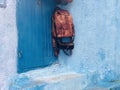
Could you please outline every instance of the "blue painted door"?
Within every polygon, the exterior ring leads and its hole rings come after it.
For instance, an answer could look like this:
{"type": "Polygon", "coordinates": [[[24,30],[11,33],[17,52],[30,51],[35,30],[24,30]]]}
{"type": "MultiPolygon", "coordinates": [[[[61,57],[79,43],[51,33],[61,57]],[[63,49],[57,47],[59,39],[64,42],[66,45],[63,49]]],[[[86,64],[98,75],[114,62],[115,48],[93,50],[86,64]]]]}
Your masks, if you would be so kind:
{"type": "Polygon", "coordinates": [[[18,0],[17,3],[17,10],[16,14],[17,16],[17,20],[18,38],[18,73],[26,71],[40,67],[44,67],[53,63],[56,59],[53,54],[52,48],[51,37],[51,20],[52,14],[56,5],[55,1],[53,0],[18,0]]]}

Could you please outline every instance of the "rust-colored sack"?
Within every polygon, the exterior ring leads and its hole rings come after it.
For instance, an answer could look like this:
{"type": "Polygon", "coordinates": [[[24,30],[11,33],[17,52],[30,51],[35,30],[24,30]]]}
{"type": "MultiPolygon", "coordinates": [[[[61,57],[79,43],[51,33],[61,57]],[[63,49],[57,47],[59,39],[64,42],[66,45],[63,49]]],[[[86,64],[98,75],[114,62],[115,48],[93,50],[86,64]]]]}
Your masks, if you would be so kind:
{"type": "Polygon", "coordinates": [[[54,52],[55,56],[58,56],[60,48],[61,49],[65,52],[65,54],[70,55],[71,55],[72,51],[72,50],[74,47],[74,42],[73,44],[74,38],[74,28],[72,16],[70,14],[67,10],[59,9],[61,8],[56,8],[56,9],[53,15],[52,20],[52,24],[53,22],[52,27],[52,38],[53,38],[52,40],[54,52]],[[67,40],[67,42],[63,42],[65,41],[67,40]]]}
{"type": "Polygon", "coordinates": [[[57,10],[54,15],[54,21],[56,25],[55,24],[56,28],[56,32],[59,38],[62,37],[69,37],[74,36],[73,23],[72,17],[68,11],[67,10],[59,9],[61,10],[57,10]]]}

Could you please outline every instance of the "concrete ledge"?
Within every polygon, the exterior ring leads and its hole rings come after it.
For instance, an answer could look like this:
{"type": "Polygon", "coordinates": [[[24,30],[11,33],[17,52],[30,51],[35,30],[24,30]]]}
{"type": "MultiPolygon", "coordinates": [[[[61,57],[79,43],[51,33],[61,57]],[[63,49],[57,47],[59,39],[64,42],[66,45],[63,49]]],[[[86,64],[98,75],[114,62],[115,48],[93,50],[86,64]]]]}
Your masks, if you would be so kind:
{"type": "Polygon", "coordinates": [[[64,70],[66,69],[62,70],[62,68],[56,68],[54,67],[50,68],[52,67],[44,69],[43,69],[31,71],[26,73],[20,74],[13,78],[13,79],[9,87],[9,90],[81,90],[87,86],[87,76],[84,74],[80,74],[75,72],[64,70]]]}

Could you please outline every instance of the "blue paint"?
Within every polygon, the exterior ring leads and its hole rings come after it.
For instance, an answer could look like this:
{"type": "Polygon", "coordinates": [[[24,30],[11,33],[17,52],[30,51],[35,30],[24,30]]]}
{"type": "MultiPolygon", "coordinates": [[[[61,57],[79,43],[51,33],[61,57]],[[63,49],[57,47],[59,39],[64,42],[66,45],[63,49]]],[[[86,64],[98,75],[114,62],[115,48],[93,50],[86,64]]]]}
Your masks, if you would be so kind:
{"type": "Polygon", "coordinates": [[[81,90],[86,87],[87,83],[87,76],[84,74],[80,74],[73,71],[68,70],[70,69],[66,69],[63,67],[61,67],[57,65],[53,65],[52,67],[47,67],[43,69],[35,70],[34,70],[30,72],[22,73],[18,75],[16,77],[15,76],[13,81],[12,79],[10,86],[9,85],[10,89],[11,90],[22,90],[20,89],[29,90],[81,90]]]}
{"type": "Polygon", "coordinates": [[[27,86],[31,83],[31,79],[30,81],[28,77],[24,75],[23,77],[19,77],[18,79],[17,76],[14,80],[15,84],[14,82],[14,85],[11,85],[11,88],[16,88],[19,86],[20,87],[25,87],[27,86]],[[15,87],[13,87],[13,86],[14,86],[15,87]]]}
{"type": "Polygon", "coordinates": [[[115,71],[109,70],[110,71],[106,71],[105,74],[104,81],[111,82],[115,81],[113,80],[117,80],[117,79],[115,71]]]}
{"type": "Polygon", "coordinates": [[[40,67],[44,67],[53,63],[56,59],[53,54],[52,50],[51,35],[51,28],[52,30],[51,23],[51,19],[54,8],[56,4],[55,2],[51,2],[51,0],[46,0],[48,1],[42,0],[30,0],[28,3],[28,0],[18,0],[17,3],[17,19],[18,37],[18,72],[22,72],[26,71],[40,67]]]}
{"type": "MultiPolygon", "coordinates": [[[[118,0],[74,0],[73,3],[69,4],[66,6],[60,6],[65,9],[69,10],[73,17],[74,22],[75,26],[75,47],[73,51],[73,55],[69,57],[64,55],[63,52],[60,52],[59,61],[60,68],[56,70],[56,67],[52,67],[53,71],[51,71],[47,69],[43,69],[43,71],[36,71],[38,76],[41,74],[44,76],[50,72],[53,74],[53,72],[62,72],[61,69],[66,70],[65,72],[68,73],[66,69],[66,68],[75,72],[82,73],[80,72],[87,74],[88,76],[88,83],[92,84],[96,84],[102,81],[107,82],[115,81],[119,79],[120,77],[120,69],[119,71],[120,65],[120,38],[120,29],[119,31],[120,25],[120,10],[119,12],[120,5],[120,1],[118,0]]],[[[30,72],[33,74],[29,74],[29,76],[36,75],[36,73],[33,73],[33,71],[30,72]]],[[[29,23],[29,18],[28,21],[24,20],[24,22],[29,23]]],[[[25,26],[19,22],[19,24],[17,25],[25,26]]],[[[102,86],[107,86],[106,84],[104,85],[102,83],[102,86]]],[[[22,16],[24,16],[24,13],[21,13],[22,16]]],[[[30,12],[26,14],[30,15],[30,12]]],[[[29,26],[33,24],[27,24],[29,26]]],[[[47,68],[51,69],[51,66],[47,68]]],[[[22,65],[21,63],[21,67],[24,67],[22,65]]],[[[22,10],[25,12],[25,9],[22,10]]],[[[23,53],[23,57],[24,59],[24,55],[23,53]]],[[[38,35],[37,33],[35,36],[38,35]]],[[[29,59],[25,59],[28,60],[29,62],[29,59]]],[[[25,17],[28,18],[28,16],[25,17]]],[[[22,18],[19,19],[22,20],[22,18]]],[[[37,22],[36,25],[38,24],[37,22]]]]}
{"type": "Polygon", "coordinates": [[[120,25],[120,21],[119,23],[120,17],[120,13],[118,9],[120,8],[120,1],[118,0],[74,0],[72,3],[66,6],[61,6],[61,7],[66,9],[69,10],[73,17],[73,19],[75,26],[75,47],[73,51],[73,55],[71,57],[63,56],[62,52],[59,61],[64,65],[68,65],[72,69],[78,72],[83,72],[89,74],[92,79],[91,78],[91,83],[96,82],[98,82],[102,80],[110,82],[108,81],[119,79],[118,77],[120,77],[120,69],[119,71],[120,65],[120,60],[119,62],[120,54],[120,34],[120,29],[119,31],[120,25]]]}
{"type": "Polygon", "coordinates": [[[101,61],[105,60],[105,50],[101,49],[98,51],[98,57],[99,57],[101,61]]]}

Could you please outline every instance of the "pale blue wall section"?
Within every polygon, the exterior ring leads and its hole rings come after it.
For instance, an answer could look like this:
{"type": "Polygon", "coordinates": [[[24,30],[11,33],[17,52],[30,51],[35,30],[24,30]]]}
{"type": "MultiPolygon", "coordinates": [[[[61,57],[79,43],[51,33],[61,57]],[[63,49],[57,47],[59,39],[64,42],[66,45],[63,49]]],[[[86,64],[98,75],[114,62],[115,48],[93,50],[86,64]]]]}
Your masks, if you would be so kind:
{"type": "Polygon", "coordinates": [[[17,0],[16,9],[16,18],[18,33],[18,71],[19,73],[24,72],[26,71],[35,69],[41,67],[45,67],[49,65],[50,65],[55,62],[57,58],[55,58],[52,49],[52,40],[51,31],[52,27],[51,22],[52,18],[52,14],[56,5],[56,2],[54,1],[51,2],[51,0],[30,0],[29,4],[28,5],[28,0],[17,0]]]}
{"type": "Polygon", "coordinates": [[[118,0],[74,0],[73,3],[69,4],[69,5],[64,7],[64,8],[69,10],[71,13],[73,17],[75,26],[76,33],[75,42],[75,48],[73,52],[73,55],[70,57],[62,56],[61,54],[59,61],[63,64],[65,63],[73,69],[77,71],[83,72],[92,73],[96,74],[94,77],[99,80],[104,79],[102,80],[109,81],[115,79],[119,75],[120,61],[119,62],[120,54],[120,46],[119,48],[120,42],[120,35],[119,37],[120,31],[119,32],[120,26],[120,21],[119,23],[120,15],[119,9],[120,7],[120,1],[118,0]]]}

